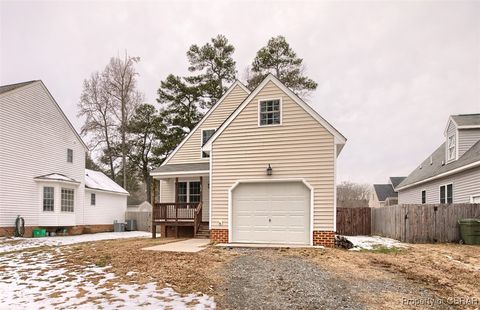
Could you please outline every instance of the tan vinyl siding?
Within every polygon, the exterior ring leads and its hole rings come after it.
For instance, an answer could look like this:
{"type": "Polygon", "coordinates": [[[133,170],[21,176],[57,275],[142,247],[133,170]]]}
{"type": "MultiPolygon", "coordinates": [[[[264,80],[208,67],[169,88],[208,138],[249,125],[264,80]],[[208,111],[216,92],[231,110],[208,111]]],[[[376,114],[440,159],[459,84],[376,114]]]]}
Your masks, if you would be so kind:
{"type": "Polygon", "coordinates": [[[315,230],[334,230],[334,137],[309,114],[270,81],[248,104],[245,108],[229,125],[213,143],[212,148],[212,182],[211,186],[212,202],[212,228],[221,228],[226,229],[228,225],[228,192],[237,180],[254,179],[266,179],[266,167],[271,164],[273,171],[272,179],[297,178],[304,178],[314,189],[314,216],[313,221],[315,230]],[[282,125],[277,126],[258,127],[258,99],[276,99],[282,98],[282,125]]]}
{"type": "Polygon", "coordinates": [[[470,196],[480,194],[480,168],[475,168],[454,175],[406,189],[399,192],[399,204],[417,204],[421,203],[421,191],[426,189],[426,203],[431,204],[436,204],[440,203],[439,187],[451,183],[453,184],[453,203],[470,203],[470,196]]]}
{"type": "Polygon", "coordinates": [[[201,147],[202,129],[217,129],[223,122],[240,104],[248,95],[240,86],[236,85],[231,91],[202,124],[188,139],[170,160],[167,164],[193,163],[208,162],[209,158],[201,159],[201,147]]]}
{"type": "Polygon", "coordinates": [[[461,129],[460,131],[459,129],[458,145],[459,149],[458,152],[459,157],[461,156],[468,150],[477,142],[480,140],[480,129],[461,129]]]}

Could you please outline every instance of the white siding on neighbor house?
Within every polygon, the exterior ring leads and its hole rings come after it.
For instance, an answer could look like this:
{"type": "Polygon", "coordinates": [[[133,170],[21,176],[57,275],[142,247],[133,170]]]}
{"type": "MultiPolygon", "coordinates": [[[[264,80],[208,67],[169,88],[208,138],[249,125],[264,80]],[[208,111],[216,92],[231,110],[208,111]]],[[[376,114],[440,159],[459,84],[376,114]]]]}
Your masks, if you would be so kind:
{"type": "Polygon", "coordinates": [[[85,191],[85,198],[84,202],[85,208],[85,225],[104,225],[113,224],[114,220],[121,222],[125,222],[125,213],[127,209],[127,195],[124,195],[110,192],[87,189],[85,191]],[[96,196],[96,205],[91,205],[91,195],[93,192],[96,196]]]}
{"type": "Polygon", "coordinates": [[[422,190],[426,190],[426,203],[431,204],[440,204],[440,186],[452,183],[453,185],[453,203],[470,203],[470,197],[473,195],[480,195],[480,168],[477,167],[454,175],[409,188],[399,191],[399,204],[421,204],[421,194],[422,190]]]}
{"type": "Polygon", "coordinates": [[[83,215],[84,187],[85,149],[80,140],[69,125],[41,83],[36,82],[27,86],[0,95],[0,227],[12,227],[17,215],[24,217],[27,226],[39,225],[41,202],[39,193],[42,189],[41,184],[34,181],[34,177],[54,173],[63,174],[82,183],[75,189],[75,224],[83,224],[84,219],[83,215]],[[73,149],[73,163],[67,162],[67,148],[73,149]]]}
{"type": "MultiPolygon", "coordinates": [[[[164,203],[171,203],[175,202],[175,178],[170,178],[168,179],[160,179],[159,181],[160,193],[159,202],[164,203]]],[[[202,190],[203,188],[202,196],[202,200],[203,204],[202,209],[202,221],[207,222],[209,221],[209,179],[208,175],[203,175],[202,184],[202,190]]],[[[199,181],[199,176],[193,177],[179,177],[179,182],[192,181],[199,181]]]]}
{"type": "Polygon", "coordinates": [[[480,140],[480,129],[460,129],[458,133],[459,137],[458,138],[458,145],[459,149],[458,153],[459,157],[461,156],[467,151],[477,142],[480,140]]]}
{"type": "Polygon", "coordinates": [[[204,162],[208,163],[209,159],[207,158],[201,158],[201,149],[202,129],[217,129],[223,122],[240,104],[248,95],[246,91],[239,86],[237,84],[216,108],[196,131],[187,139],[183,145],[168,162],[168,164],[193,163],[200,163],[204,162]]]}
{"type": "Polygon", "coordinates": [[[273,83],[269,82],[247,105],[212,144],[212,182],[211,187],[212,203],[211,208],[212,228],[223,229],[228,229],[228,191],[238,180],[255,179],[289,179],[296,178],[305,179],[314,189],[314,214],[313,218],[314,230],[323,230],[330,231],[334,230],[334,200],[335,194],[334,173],[335,157],[334,136],[273,83]],[[279,99],[282,99],[282,125],[258,127],[258,99],[279,99]],[[273,175],[266,177],[267,164],[271,164],[273,175]]]}

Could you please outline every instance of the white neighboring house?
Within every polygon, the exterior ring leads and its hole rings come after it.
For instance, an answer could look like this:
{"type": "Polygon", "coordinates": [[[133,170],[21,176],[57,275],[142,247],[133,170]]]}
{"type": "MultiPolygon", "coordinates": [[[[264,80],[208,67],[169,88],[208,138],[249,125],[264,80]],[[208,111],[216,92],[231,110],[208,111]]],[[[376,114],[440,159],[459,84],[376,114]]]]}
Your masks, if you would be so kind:
{"type": "MultiPolygon", "coordinates": [[[[41,227],[57,227],[76,228],[72,232],[81,232],[84,226],[101,225],[94,231],[111,230],[113,220],[123,220],[123,213],[126,209],[127,192],[123,190],[122,195],[118,194],[118,187],[114,194],[101,188],[89,189],[85,187],[85,154],[89,150],[41,80],[1,86],[0,87],[0,235],[12,235],[17,214],[25,219],[26,236],[30,236],[32,228],[41,227]],[[105,193],[96,197],[103,202],[93,209],[89,202],[85,204],[91,193],[99,193],[102,189],[105,193]],[[112,205],[108,201],[119,207],[112,212],[112,205]],[[125,201],[117,204],[117,200],[125,201]]],[[[107,177],[103,175],[102,180],[107,177]]]]}

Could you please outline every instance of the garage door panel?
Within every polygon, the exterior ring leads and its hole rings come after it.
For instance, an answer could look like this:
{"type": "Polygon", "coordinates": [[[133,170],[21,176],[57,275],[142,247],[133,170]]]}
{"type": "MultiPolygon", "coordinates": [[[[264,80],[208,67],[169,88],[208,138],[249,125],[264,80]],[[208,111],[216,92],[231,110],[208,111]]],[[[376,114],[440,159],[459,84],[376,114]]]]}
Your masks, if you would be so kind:
{"type": "Polygon", "coordinates": [[[233,192],[232,221],[232,242],[238,242],[274,243],[305,244],[309,244],[310,222],[310,191],[302,182],[274,182],[268,183],[239,184],[233,192]]]}

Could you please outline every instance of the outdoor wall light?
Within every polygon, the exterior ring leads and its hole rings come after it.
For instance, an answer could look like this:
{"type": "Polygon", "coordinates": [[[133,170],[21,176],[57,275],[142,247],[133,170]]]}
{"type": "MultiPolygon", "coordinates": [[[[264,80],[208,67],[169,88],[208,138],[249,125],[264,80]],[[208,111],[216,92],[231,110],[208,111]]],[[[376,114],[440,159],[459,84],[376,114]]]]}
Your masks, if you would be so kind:
{"type": "Polygon", "coordinates": [[[268,164],[268,168],[266,170],[267,175],[270,176],[272,175],[272,172],[273,170],[270,164],[268,164]]]}

